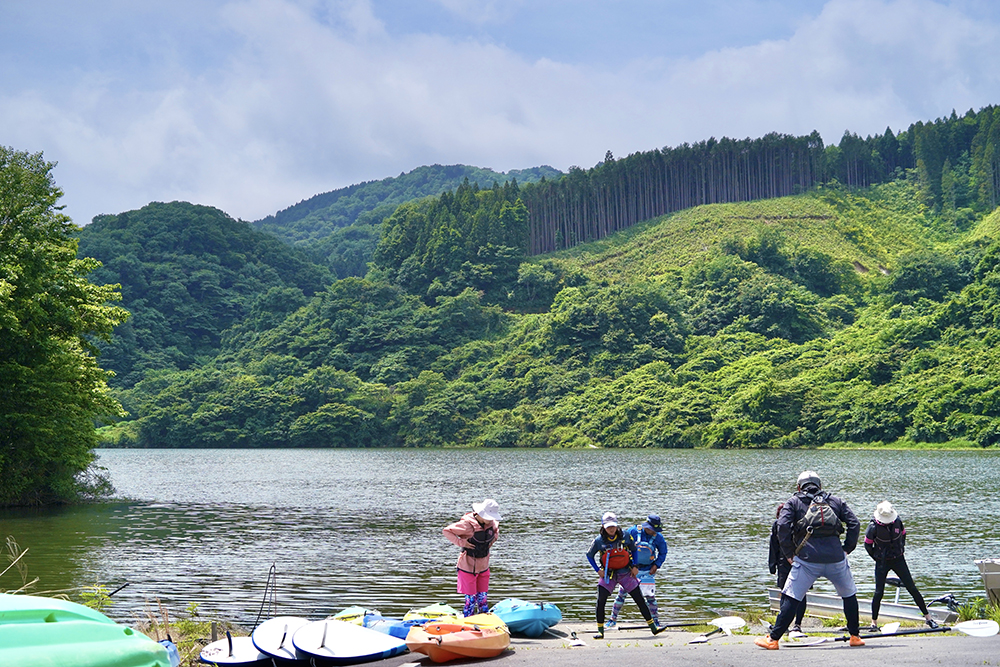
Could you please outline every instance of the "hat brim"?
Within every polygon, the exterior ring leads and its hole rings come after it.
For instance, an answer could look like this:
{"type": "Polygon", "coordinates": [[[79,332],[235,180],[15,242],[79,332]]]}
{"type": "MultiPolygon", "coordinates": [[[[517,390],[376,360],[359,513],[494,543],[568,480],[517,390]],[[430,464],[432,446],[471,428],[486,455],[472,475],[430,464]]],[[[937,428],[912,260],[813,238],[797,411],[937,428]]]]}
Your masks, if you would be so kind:
{"type": "Polygon", "coordinates": [[[898,517],[898,512],[894,510],[888,515],[884,515],[877,512],[873,513],[873,518],[878,522],[885,525],[893,523],[898,517]]]}
{"type": "Polygon", "coordinates": [[[482,518],[499,522],[502,518],[500,514],[486,507],[485,503],[474,503],[472,507],[474,512],[482,518]]]}

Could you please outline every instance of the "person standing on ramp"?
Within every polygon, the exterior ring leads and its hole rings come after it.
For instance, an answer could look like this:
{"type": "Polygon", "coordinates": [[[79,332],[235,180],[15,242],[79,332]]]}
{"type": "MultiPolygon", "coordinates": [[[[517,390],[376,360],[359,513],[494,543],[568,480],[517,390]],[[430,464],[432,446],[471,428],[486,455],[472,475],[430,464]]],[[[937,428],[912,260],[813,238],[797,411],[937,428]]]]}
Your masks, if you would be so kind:
{"type": "Polygon", "coordinates": [[[841,598],[850,638],[849,646],[863,646],[865,642],[861,639],[857,590],[847,558],[857,545],[860,534],[860,522],[844,500],[822,490],[822,484],[817,472],[808,470],[801,473],[797,480],[798,491],[784,503],[777,520],[777,532],[782,555],[790,564],[791,568],[782,592],[780,607],[774,626],[769,634],[755,639],[755,645],[774,651],[779,648],[779,640],[786,632],[808,590],[819,577],[824,577],[832,583],[841,598]]]}

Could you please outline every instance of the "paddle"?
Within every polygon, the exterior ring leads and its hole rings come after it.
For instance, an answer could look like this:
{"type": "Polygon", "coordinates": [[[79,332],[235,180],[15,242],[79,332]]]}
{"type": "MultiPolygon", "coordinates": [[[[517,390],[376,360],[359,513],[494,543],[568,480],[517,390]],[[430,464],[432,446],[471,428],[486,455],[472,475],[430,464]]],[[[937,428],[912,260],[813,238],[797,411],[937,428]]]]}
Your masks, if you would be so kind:
{"type": "MultiPolygon", "coordinates": [[[[690,627],[704,625],[714,625],[718,626],[720,630],[724,631],[728,628],[733,629],[741,627],[746,623],[741,617],[731,616],[706,621],[690,622],[676,622],[659,625],[660,628],[681,627],[690,627]]],[[[626,626],[617,628],[620,630],[626,630],[649,629],[647,624],[642,626],[626,626]]]]}
{"type": "MultiPolygon", "coordinates": [[[[954,631],[953,629],[973,637],[988,637],[996,635],[1000,632],[1000,626],[996,621],[979,619],[957,623],[952,626],[940,626],[936,628],[928,627],[859,635],[863,639],[872,639],[888,637],[954,631]]],[[[784,645],[788,647],[805,647],[834,642],[845,642],[849,640],[849,635],[839,637],[831,637],[819,638],[806,642],[790,642],[784,645]]],[[[898,628],[897,624],[887,624],[884,629],[888,629],[894,625],[898,628]]]]}
{"type": "Polygon", "coordinates": [[[709,624],[717,626],[717,629],[698,637],[688,642],[690,644],[703,643],[707,642],[709,638],[721,632],[728,636],[732,636],[732,630],[743,627],[746,623],[741,617],[731,616],[729,617],[723,617],[709,621],[709,624]]]}

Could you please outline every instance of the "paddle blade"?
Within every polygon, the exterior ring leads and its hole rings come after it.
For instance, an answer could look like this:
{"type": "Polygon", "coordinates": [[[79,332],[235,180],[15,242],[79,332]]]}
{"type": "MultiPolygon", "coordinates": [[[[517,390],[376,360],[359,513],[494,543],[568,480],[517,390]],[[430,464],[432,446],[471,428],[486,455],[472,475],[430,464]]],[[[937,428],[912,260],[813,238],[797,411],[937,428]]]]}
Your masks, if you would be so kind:
{"type": "MultiPolygon", "coordinates": [[[[723,617],[711,620],[708,624],[715,626],[725,631],[741,628],[747,624],[743,618],[736,616],[730,616],[728,617],[723,617]]],[[[728,631],[727,634],[731,634],[728,631]]]]}
{"type": "Polygon", "coordinates": [[[889,634],[894,633],[898,631],[900,627],[900,622],[894,622],[884,625],[879,631],[884,634],[889,634]]]}
{"type": "Polygon", "coordinates": [[[997,635],[1000,630],[1000,624],[993,620],[978,619],[958,623],[951,627],[956,630],[968,635],[978,637],[987,637],[997,635]]]}

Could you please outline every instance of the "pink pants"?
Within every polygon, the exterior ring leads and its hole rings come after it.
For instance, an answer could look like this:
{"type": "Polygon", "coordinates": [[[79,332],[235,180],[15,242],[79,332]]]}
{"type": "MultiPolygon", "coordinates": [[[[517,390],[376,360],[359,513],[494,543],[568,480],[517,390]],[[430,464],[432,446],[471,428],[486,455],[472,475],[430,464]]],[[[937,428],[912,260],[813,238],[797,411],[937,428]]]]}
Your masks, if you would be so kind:
{"type": "Polygon", "coordinates": [[[476,574],[470,573],[459,569],[457,572],[457,592],[464,595],[475,595],[475,594],[488,591],[490,573],[489,569],[476,574]]]}

